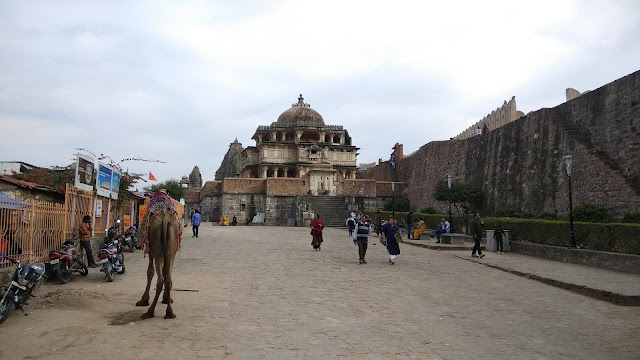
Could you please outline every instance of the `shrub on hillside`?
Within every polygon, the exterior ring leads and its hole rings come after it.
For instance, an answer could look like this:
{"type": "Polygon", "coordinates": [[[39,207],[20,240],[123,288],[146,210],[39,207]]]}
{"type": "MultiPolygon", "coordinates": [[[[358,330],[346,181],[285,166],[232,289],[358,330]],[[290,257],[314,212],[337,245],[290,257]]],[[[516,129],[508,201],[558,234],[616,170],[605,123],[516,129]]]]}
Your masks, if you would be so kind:
{"type": "Polygon", "coordinates": [[[395,209],[396,213],[400,211],[401,212],[407,212],[410,210],[410,206],[409,199],[406,197],[397,197],[394,199],[389,199],[385,202],[384,209],[384,210],[388,211],[392,211],[395,209]]]}

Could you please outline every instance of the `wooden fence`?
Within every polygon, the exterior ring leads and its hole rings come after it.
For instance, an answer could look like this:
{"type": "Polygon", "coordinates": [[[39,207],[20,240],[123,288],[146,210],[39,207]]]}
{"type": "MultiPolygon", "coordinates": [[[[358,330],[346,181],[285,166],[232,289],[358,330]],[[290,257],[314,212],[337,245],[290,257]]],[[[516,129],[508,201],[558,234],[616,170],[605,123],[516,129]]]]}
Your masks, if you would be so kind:
{"type": "MultiPolygon", "coordinates": [[[[44,201],[25,199],[0,198],[0,226],[2,233],[0,240],[0,253],[25,262],[30,263],[47,260],[49,251],[60,247],[64,240],[65,206],[61,204],[44,201]]],[[[0,262],[0,267],[8,266],[9,262],[3,258],[0,262]]]]}

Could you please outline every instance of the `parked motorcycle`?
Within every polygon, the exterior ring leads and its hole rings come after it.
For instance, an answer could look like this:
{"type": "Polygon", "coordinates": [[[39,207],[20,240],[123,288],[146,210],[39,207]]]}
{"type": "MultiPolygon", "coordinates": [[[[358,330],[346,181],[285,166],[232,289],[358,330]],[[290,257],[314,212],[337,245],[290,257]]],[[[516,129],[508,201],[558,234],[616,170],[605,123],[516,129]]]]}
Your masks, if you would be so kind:
{"type": "Polygon", "coordinates": [[[84,276],[88,276],[88,268],[84,262],[84,260],[79,257],[77,249],[73,240],[68,240],[63,243],[61,248],[56,251],[50,251],[49,256],[49,263],[45,265],[48,269],[47,270],[48,278],[55,274],[55,275],[61,283],[67,283],[70,281],[72,273],[77,272],[84,276]]]}
{"type": "Polygon", "coordinates": [[[4,257],[14,264],[18,265],[11,279],[11,283],[7,286],[0,286],[0,325],[7,319],[14,308],[21,310],[25,316],[29,315],[23,311],[23,305],[27,305],[28,298],[33,297],[41,284],[41,280],[45,271],[45,265],[40,263],[36,264],[23,266],[18,260],[7,257],[4,257]]]}
{"type": "Polygon", "coordinates": [[[125,243],[130,244],[129,247],[130,252],[134,252],[133,251],[134,246],[135,248],[140,249],[140,243],[137,231],[135,226],[130,226],[125,232],[125,243]]]}
{"type": "Polygon", "coordinates": [[[113,282],[115,279],[115,273],[121,274],[125,273],[124,256],[122,253],[122,247],[118,237],[112,238],[108,236],[99,252],[99,257],[102,268],[99,270],[104,272],[109,282],[113,282]]]}

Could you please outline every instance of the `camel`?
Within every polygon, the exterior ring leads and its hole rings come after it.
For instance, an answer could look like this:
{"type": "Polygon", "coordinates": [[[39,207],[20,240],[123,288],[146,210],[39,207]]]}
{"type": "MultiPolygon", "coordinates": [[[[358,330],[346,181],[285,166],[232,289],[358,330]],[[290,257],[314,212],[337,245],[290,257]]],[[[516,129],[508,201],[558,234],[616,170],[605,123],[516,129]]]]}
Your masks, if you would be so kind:
{"type": "Polygon", "coordinates": [[[163,304],[167,304],[165,319],[174,319],[176,316],[173,312],[171,304],[173,301],[171,298],[170,292],[172,285],[171,273],[175,256],[179,248],[180,226],[178,218],[165,209],[152,214],[149,218],[148,231],[148,242],[146,245],[145,254],[148,250],[149,260],[149,264],[147,272],[147,284],[146,289],[140,301],[136,302],[136,306],[149,306],[149,298],[150,287],[154,274],[154,262],[158,278],[156,285],[156,291],[154,299],[151,305],[146,313],[142,314],[142,319],[145,319],[154,317],[155,308],[160,294],[164,286],[163,304]]]}

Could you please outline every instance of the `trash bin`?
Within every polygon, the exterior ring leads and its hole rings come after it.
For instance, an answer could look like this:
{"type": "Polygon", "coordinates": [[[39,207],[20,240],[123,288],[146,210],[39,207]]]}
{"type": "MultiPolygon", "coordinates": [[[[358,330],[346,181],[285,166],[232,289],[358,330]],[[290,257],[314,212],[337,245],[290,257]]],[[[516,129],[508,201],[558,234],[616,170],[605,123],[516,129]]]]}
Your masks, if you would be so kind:
{"type": "MultiPolygon", "coordinates": [[[[495,230],[486,230],[486,236],[487,242],[486,247],[486,251],[496,252],[497,250],[497,243],[494,236],[495,230]]],[[[503,243],[503,252],[508,252],[512,249],[510,249],[509,240],[509,230],[504,230],[503,243]]]]}

